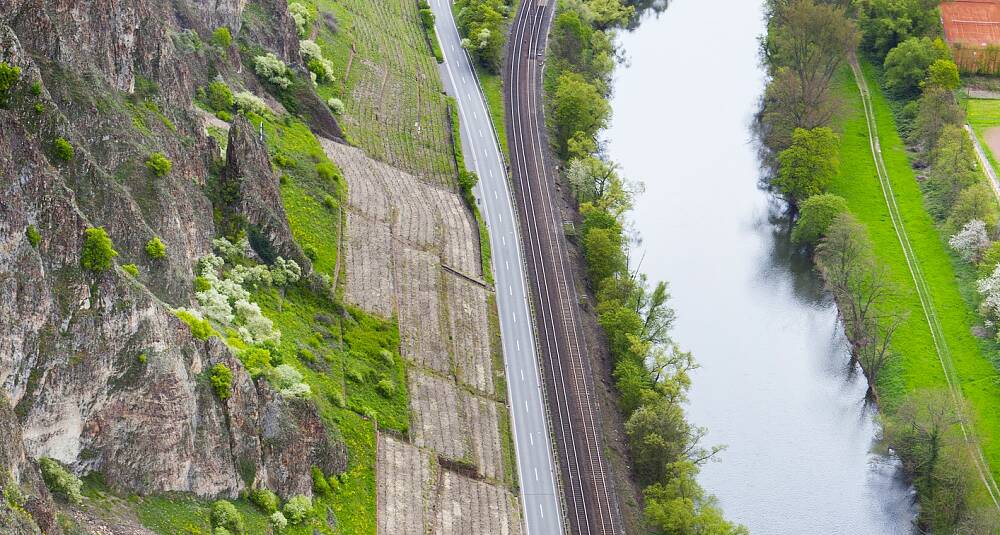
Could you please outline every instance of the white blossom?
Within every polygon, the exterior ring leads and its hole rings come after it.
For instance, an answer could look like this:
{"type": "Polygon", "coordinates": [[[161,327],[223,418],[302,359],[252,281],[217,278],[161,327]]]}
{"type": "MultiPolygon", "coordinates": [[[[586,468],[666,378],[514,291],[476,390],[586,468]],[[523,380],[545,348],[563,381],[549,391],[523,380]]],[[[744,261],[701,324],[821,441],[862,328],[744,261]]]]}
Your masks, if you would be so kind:
{"type": "Polygon", "coordinates": [[[196,298],[201,306],[201,310],[209,320],[223,325],[227,325],[233,321],[234,317],[233,311],[228,298],[213,286],[206,290],[196,294],[196,298]]]}
{"type": "Polygon", "coordinates": [[[998,265],[991,275],[983,279],[979,280],[977,284],[979,293],[984,297],[982,305],[984,315],[991,319],[996,319],[1000,318],[1000,265],[998,265]]]}
{"type": "Polygon", "coordinates": [[[971,262],[976,261],[984,250],[989,247],[990,241],[987,232],[986,224],[982,220],[975,219],[970,221],[957,233],[949,239],[949,245],[964,259],[971,262]]]}
{"type": "Polygon", "coordinates": [[[243,299],[235,303],[235,309],[238,326],[237,331],[243,341],[249,344],[253,345],[271,341],[276,342],[280,339],[280,332],[274,329],[272,321],[264,316],[257,304],[243,299]]]}

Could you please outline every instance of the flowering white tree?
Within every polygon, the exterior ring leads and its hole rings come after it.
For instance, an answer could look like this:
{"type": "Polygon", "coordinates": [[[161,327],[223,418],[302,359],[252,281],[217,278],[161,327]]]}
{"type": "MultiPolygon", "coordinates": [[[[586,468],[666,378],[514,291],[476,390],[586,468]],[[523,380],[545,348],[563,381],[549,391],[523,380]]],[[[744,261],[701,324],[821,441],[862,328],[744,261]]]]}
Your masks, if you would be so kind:
{"type": "Polygon", "coordinates": [[[236,321],[239,325],[237,331],[243,341],[251,345],[269,342],[277,343],[280,339],[280,331],[274,329],[272,321],[263,315],[259,305],[244,299],[235,302],[236,321]]]}
{"type": "Polygon", "coordinates": [[[227,296],[222,293],[214,286],[210,286],[207,290],[197,293],[196,298],[201,307],[201,310],[208,319],[219,324],[227,325],[233,321],[234,317],[232,307],[227,296]]]}
{"type": "Polygon", "coordinates": [[[977,282],[978,290],[984,298],[982,305],[984,315],[993,320],[1000,319],[1000,265],[998,265],[991,275],[977,282]]]}
{"type": "Polygon", "coordinates": [[[970,221],[957,233],[949,239],[949,244],[965,260],[971,262],[977,261],[984,250],[989,247],[990,243],[985,222],[981,220],[975,219],[970,221]]]}
{"type": "Polygon", "coordinates": [[[283,287],[290,284],[293,284],[299,280],[301,276],[301,267],[293,260],[286,260],[282,257],[278,257],[271,269],[271,273],[272,283],[276,286],[283,287]]]}

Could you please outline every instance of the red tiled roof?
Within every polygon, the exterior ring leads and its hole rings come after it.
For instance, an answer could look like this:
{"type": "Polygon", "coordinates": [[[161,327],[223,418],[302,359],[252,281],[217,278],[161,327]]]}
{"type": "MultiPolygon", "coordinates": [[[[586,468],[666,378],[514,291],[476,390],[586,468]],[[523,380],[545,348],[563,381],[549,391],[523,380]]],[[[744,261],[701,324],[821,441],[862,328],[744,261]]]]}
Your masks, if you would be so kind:
{"type": "Polygon", "coordinates": [[[944,2],[940,5],[940,9],[944,28],[945,38],[949,43],[959,43],[977,45],[996,44],[1000,43],[1000,0],[961,0],[957,1],[944,2]]]}

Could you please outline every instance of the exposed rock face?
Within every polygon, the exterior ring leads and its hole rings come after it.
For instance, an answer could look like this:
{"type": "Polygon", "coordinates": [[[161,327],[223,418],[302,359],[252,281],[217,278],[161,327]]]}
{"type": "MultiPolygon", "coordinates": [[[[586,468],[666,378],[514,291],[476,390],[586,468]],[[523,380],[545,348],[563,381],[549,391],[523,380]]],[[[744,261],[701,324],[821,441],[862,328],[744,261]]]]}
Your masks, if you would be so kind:
{"type": "Polygon", "coordinates": [[[228,199],[230,211],[241,216],[262,235],[278,255],[299,262],[304,274],[309,272],[311,264],[294,240],[283,205],[278,187],[278,179],[272,168],[266,146],[260,137],[258,130],[243,116],[237,116],[230,127],[226,158],[226,166],[222,174],[223,190],[235,193],[235,199],[228,199]]]}
{"type": "Polygon", "coordinates": [[[20,495],[18,508],[12,507],[6,499],[0,499],[0,532],[25,535],[46,533],[52,535],[61,533],[55,522],[55,507],[48,491],[42,481],[38,468],[27,456],[23,447],[20,430],[13,412],[5,396],[0,395],[0,454],[0,497],[20,495]]]}
{"type": "Polygon", "coordinates": [[[100,471],[112,487],[140,492],[187,491],[206,496],[231,496],[258,480],[282,494],[310,492],[310,465],[324,466],[332,473],[346,468],[346,452],[331,441],[312,405],[290,405],[263,385],[259,389],[220,340],[196,341],[165,304],[119,269],[100,274],[84,273],[78,265],[83,231],[90,224],[76,206],[74,196],[15,119],[0,110],[0,176],[10,177],[0,192],[5,200],[0,206],[0,333],[0,383],[12,397],[24,428],[24,446],[30,457],[53,457],[79,472],[100,471]],[[203,378],[203,371],[221,361],[234,371],[234,395],[223,405],[203,378]],[[30,244],[24,230],[33,223],[43,236],[37,249],[30,244]]]}

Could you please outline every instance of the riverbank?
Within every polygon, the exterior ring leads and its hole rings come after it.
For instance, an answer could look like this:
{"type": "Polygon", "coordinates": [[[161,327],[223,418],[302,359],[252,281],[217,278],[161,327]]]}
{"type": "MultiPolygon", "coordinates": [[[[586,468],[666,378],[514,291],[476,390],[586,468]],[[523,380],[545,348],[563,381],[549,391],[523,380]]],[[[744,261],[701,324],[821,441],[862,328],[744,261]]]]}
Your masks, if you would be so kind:
{"type": "Polygon", "coordinates": [[[940,36],[935,9],[913,4],[890,6],[877,2],[860,6],[849,15],[839,8],[802,0],[785,5],[772,2],[764,57],[772,74],[761,115],[765,143],[775,156],[771,185],[788,200],[798,218],[795,232],[808,237],[799,244],[809,249],[839,307],[854,359],[859,362],[871,386],[868,396],[882,408],[883,443],[897,455],[918,492],[921,528],[945,533],[960,527],[975,533],[994,531],[999,493],[990,466],[997,462],[997,371],[992,360],[994,306],[979,306],[990,303],[995,258],[987,251],[1000,250],[991,239],[998,217],[996,201],[977,162],[954,91],[960,87],[959,72],[940,36]],[[887,21],[904,17],[909,39],[885,30],[887,21]],[[799,55],[804,46],[821,48],[818,61],[799,55]],[[818,84],[799,83],[819,71],[827,76],[818,84]],[[857,66],[856,53],[884,67],[857,66]],[[976,268],[987,272],[976,281],[976,268]],[[850,69],[837,66],[849,59],[850,69]],[[811,111],[796,116],[796,108],[811,111]]]}
{"type": "MultiPolygon", "coordinates": [[[[927,388],[947,389],[950,384],[945,372],[946,366],[954,371],[954,378],[971,406],[975,432],[990,467],[1000,466],[1000,404],[1000,386],[990,379],[998,373],[987,355],[996,349],[994,342],[973,336],[973,329],[982,322],[976,311],[978,303],[972,288],[976,271],[947,247],[947,235],[936,225],[924,206],[924,197],[897,129],[890,105],[878,82],[876,69],[865,62],[864,71],[872,101],[882,155],[909,240],[923,276],[944,342],[939,356],[924,309],[880,187],[868,140],[868,133],[861,96],[849,70],[845,69],[838,81],[837,91],[846,106],[839,122],[843,133],[840,148],[842,166],[829,191],[845,198],[852,213],[865,224],[876,247],[878,257],[890,268],[892,279],[899,290],[896,304],[912,311],[893,339],[893,349],[899,356],[882,376],[878,385],[884,409],[891,413],[901,404],[908,393],[927,388]]],[[[971,488],[972,502],[980,507],[992,504],[985,485],[978,484],[971,488]]]]}

